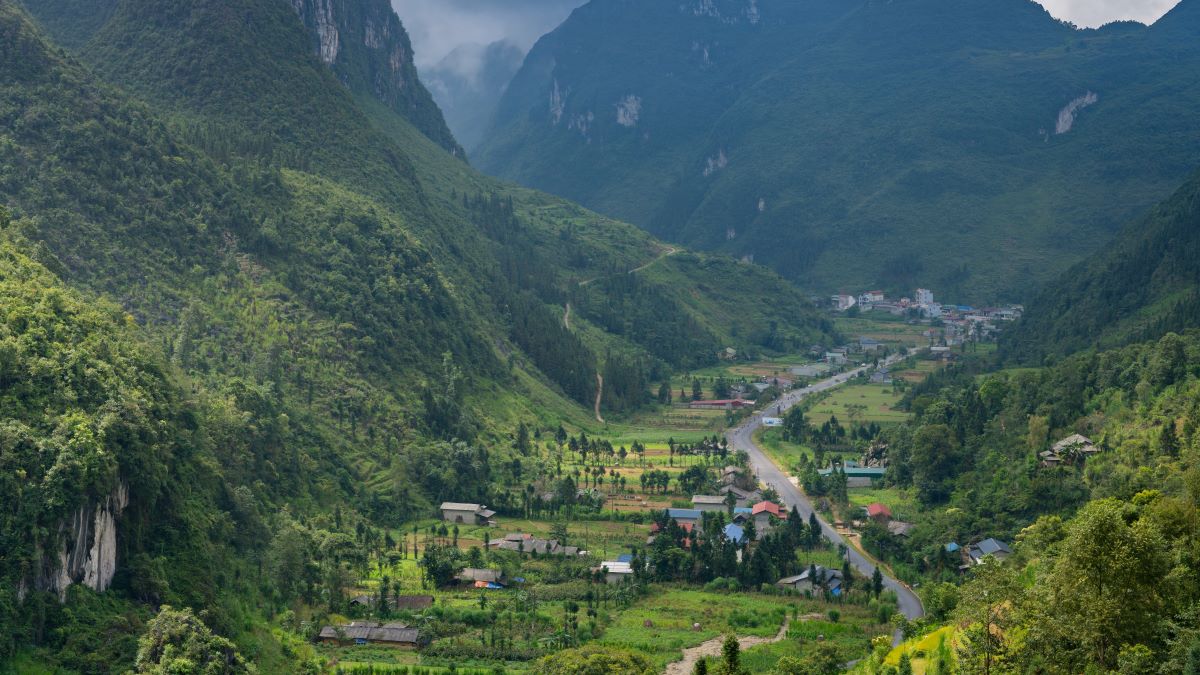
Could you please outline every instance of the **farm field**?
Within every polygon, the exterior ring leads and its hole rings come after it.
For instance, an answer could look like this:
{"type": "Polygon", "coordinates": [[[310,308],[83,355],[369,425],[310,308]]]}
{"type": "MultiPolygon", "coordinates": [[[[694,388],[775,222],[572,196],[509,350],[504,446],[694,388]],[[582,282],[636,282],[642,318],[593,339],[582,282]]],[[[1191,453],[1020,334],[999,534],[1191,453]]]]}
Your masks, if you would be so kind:
{"type": "Polygon", "coordinates": [[[777,427],[771,428],[764,427],[755,432],[755,440],[758,444],[776,464],[793,472],[803,456],[812,457],[812,449],[806,445],[794,443],[783,439],[783,430],[777,427]]]}
{"type": "Polygon", "coordinates": [[[839,316],[833,322],[836,330],[849,339],[856,339],[860,337],[868,337],[886,343],[894,343],[910,347],[929,344],[923,334],[930,326],[919,324],[910,324],[897,317],[882,318],[868,316],[852,317],[839,316]]]}
{"type": "Polygon", "coordinates": [[[814,403],[806,415],[811,426],[820,426],[835,416],[844,427],[856,422],[864,424],[875,423],[882,425],[901,423],[908,419],[909,413],[894,408],[902,398],[901,394],[890,385],[876,384],[850,384],[835,390],[827,397],[814,403]]]}
{"type": "Polygon", "coordinates": [[[832,640],[850,657],[867,650],[871,636],[890,633],[890,628],[878,625],[873,610],[866,606],[827,602],[796,596],[782,596],[745,593],[716,593],[688,588],[665,587],[621,613],[605,631],[598,643],[644,653],[659,669],[680,658],[682,650],[727,634],[771,638],[777,635],[786,617],[792,618],[786,638],[782,642],[756,647],[746,652],[742,661],[754,672],[767,672],[783,655],[801,655],[816,642],[818,634],[832,640]],[[838,612],[838,622],[829,621],[830,609],[838,612]]]}

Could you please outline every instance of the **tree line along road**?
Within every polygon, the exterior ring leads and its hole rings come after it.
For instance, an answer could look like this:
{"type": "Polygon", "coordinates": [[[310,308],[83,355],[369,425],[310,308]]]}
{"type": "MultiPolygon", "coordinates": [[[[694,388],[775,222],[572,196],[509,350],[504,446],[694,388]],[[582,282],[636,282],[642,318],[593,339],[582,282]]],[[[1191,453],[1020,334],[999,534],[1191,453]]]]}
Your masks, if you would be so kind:
{"type": "MultiPolygon", "coordinates": [[[[753,433],[762,426],[762,415],[755,415],[725,434],[730,444],[736,450],[743,450],[748,454],[751,468],[762,483],[773,488],[789,511],[794,506],[805,521],[815,512],[811,501],[765,453],[754,441],[753,433]]],[[[780,415],[809,396],[841,386],[869,368],[864,366],[785,394],[774,405],[780,415]]],[[[895,578],[885,568],[880,568],[885,588],[896,592],[899,611],[911,621],[924,615],[923,606],[918,596],[908,587],[895,578]]],[[[824,537],[836,545],[845,545],[850,564],[865,576],[872,577],[877,566],[852,546],[818,513],[817,517],[824,537]]],[[[892,355],[880,365],[892,365],[903,358],[899,355],[892,355]]],[[[897,644],[900,638],[898,632],[894,640],[897,644]]]]}

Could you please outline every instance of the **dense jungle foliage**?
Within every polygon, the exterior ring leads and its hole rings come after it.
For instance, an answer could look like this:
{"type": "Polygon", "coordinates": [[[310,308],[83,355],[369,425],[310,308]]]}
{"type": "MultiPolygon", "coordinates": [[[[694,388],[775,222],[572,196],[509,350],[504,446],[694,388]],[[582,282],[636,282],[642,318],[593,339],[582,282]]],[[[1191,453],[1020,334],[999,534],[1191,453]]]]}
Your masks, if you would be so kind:
{"type": "MultiPolygon", "coordinates": [[[[610,416],[647,404],[647,379],[712,359],[727,345],[745,351],[834,339],[800,292],[759,267],[668,250],[632,227],[481,176],[412,125],[394,89],[369,89],[381,62],[364,53],[328,66],[318,59],[311,32],[290,3],[267,0],[84,3],[26,2],[72,53],[52,44],[13,0],[0,0],[0,203],[6,205],[4,225],[4,378],[4,502],[16,506],[4,519],[0,659],[29,648],[61,669],[98,673],[139,663],[137,640],[160,603],[187,608],[266,672],[294,672],[304,652],[261,622],[299,596],[344,610],[343,584],[380,528],[427,515],[443,499],[508,505],[507,489],[521,477],[514,429],[535,419],[591,424],[598,372],[614,381],[601,404],[610,416]],[[77,584],[61,599],[36,589],[69,518],[102,502],[124,484],[130,503],[119,518],[113,592],[97,594],[77,584]],[[648,339],[627,326],[610,333],[598,318],[613,307],[670,318],[669,332],[696,331],[693,341],[648,339]],[[605,275],[638,276],[639,292],[620,291],[605,275]],[[769,334],[730,328],[770,323],[769,334]]],[[[372,3],[346,3],[356,11],[336,18],[365,40],[363,21],[384,21],[395,49],[408,49],[402,27],[372,3]]],[[[158,657],[197,644],[222,646],[202,636],[156,651],[158,657]]]]}

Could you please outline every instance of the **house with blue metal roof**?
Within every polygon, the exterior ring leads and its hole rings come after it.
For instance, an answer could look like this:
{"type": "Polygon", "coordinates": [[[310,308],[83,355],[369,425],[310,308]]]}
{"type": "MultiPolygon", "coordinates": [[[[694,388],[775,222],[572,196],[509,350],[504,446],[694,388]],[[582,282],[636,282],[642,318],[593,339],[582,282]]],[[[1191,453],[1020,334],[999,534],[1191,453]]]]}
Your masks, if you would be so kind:
{"type": "Polygon", "coordinates": [[[701,521],[703,514],[700,510],[691,509],[668,508],[667,513],[668,517],[673,520],[681,526],[689,524],[695,526],[701,521]]]}
{"type": "Polygon", "coordinates": [[[734,523],[731,523],[726,525],[723,531],[725,538],[739,545],[746,543],[746,537],[744,528],[734,523]]]}

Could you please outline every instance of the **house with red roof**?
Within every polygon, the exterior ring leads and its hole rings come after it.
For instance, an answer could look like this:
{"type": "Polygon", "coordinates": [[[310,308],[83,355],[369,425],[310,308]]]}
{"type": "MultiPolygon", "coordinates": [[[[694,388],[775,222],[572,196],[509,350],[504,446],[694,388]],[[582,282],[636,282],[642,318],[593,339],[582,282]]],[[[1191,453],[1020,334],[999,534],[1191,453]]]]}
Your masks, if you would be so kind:
{"type": "Polygon", "coordinates": [[[786,509],[782,506],[776,503],[768,501],[761,501],[751,506],[749,514],[742,514],[744,519],[753,519],[756,531],[760,537],[768,531],[772,525],[772,520],[786,520],[788,516],[786,509]]]}
{"type": "Polygon", "coordinates": [[[892,519],[892,513],[889,508],[884,504],[876,502],[871,504],[866,507],[866,512],[868,517],[875,521],[885,525],[892,519]]]}

